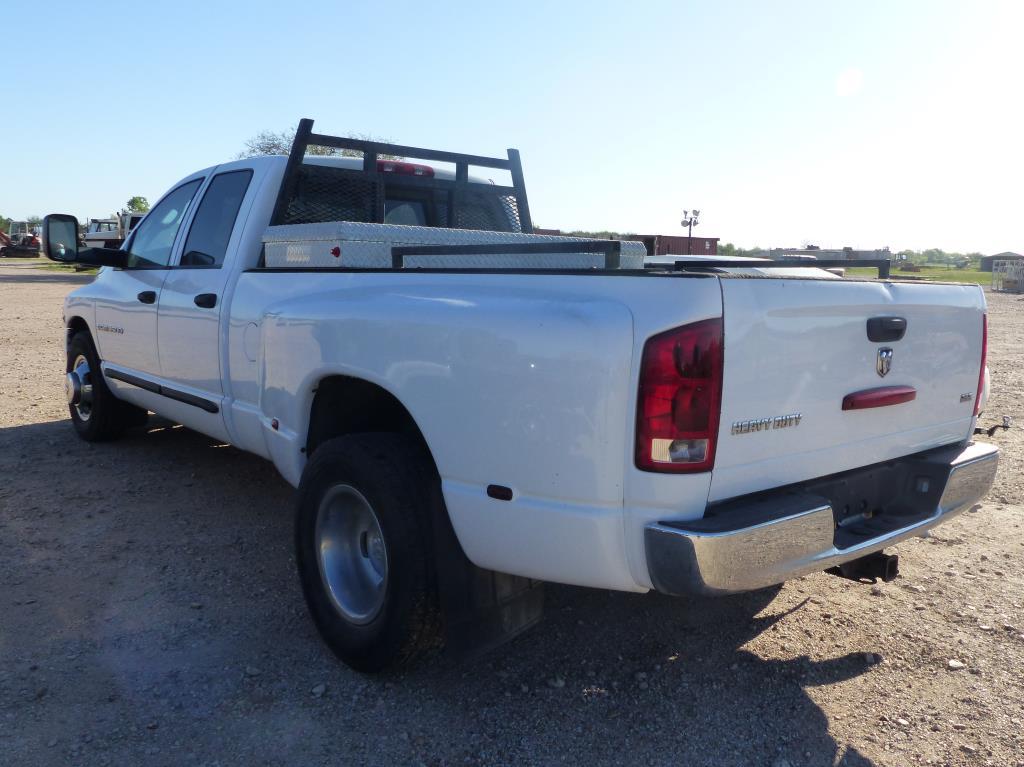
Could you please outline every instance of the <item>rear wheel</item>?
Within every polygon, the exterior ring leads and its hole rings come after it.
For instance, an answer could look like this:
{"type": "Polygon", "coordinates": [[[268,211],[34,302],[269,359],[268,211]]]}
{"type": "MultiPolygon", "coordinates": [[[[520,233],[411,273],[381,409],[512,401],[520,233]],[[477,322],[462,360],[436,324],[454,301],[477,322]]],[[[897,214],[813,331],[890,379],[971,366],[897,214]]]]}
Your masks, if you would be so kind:
{"type": "Polygon", "coordinates": [[[296,555],[301,583],[310,612],[323,639],[340,659],[358,671],[373,672],[410,663],[441,645],[441,621],[432,556],[430,521],[431,503],[439,501],[439,483],[428,456],[412,439],[396,434],[355,434],[327,441],[318,448],[307,465],[299,487],[296,523],[296,555]]]}
{"type": "Polygon", "coordinates": [[[76,431],[81,438],[89,442],[116,439],[128,426],[143,425],[147,416],[146,411],[117,399],[106,385],[101,373],[99,359],[89,333],[80,330],[72,338],[68,348],[65,388],[72,422],[76,431]]]}

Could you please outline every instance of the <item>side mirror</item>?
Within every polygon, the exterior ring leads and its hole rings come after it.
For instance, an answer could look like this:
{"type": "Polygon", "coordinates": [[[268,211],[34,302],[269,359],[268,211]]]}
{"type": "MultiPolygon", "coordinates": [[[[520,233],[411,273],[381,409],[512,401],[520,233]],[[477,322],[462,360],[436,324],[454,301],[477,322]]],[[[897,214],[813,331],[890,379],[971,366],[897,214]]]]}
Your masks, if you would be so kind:
{"type": "Polygon", "coordinates": [[[123,250],[104,248],[80,248],[78,240],[79,226],[76,217],[66,214],[50,214],[43,219],[43,247],[45,255],[52,260],[64,263],[74,263],[95,266],[127,267],[129,254],[123,250]]]}
{"type": "Polygon", "coordinates": [[[63,214],[52,214],[45,217],[43,221],[43,249],[46,256],[52,260],[65,263],[72,263],[76,261],[78,254],[78,249],[79,228],[77,220],[74,216],[63,214]]]}

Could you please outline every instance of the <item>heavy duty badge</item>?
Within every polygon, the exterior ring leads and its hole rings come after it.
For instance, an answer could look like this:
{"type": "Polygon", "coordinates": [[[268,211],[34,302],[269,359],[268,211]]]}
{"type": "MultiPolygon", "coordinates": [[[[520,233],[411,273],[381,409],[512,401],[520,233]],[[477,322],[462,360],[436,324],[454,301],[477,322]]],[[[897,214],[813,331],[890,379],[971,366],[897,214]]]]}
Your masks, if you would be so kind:
{"type": "Polygon", "coordinates": [[[779,416],[733,422],[731,429],[733,435],[799,426],[802,416],[800,413],[795,413],[779,416]]]}

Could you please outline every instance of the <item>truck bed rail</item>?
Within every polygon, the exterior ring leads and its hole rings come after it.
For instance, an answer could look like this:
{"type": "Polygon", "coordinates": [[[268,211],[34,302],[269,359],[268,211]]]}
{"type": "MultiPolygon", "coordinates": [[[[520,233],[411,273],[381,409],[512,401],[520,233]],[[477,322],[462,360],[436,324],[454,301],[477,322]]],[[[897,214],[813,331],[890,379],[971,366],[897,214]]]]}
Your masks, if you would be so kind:
{"type": "Polygon", "coordinates": [[[794,259],[765,260],[761,259],[678,259],[671,263],[654,263],[645,265],[649,269],[669,269],[675,271],[686,271],[704,269],[754,268],[822,268],[820,269],[859,267],[877,268],[879,279],[886,279],[890,277],[891,262],[887,260],[854,260],[832,259],[824,260],[794,259]]]}

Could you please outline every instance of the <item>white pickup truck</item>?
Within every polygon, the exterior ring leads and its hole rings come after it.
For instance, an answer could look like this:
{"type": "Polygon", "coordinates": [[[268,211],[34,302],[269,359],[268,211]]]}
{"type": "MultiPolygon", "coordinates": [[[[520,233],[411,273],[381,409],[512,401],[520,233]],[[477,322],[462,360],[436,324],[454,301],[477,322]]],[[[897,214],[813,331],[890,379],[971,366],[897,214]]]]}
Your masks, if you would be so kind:
{"type": "Polygon", "coordinates": [[[641,243],[533,236],[518,153],[498,159],[316,135],[304,119],[289,157],[246,158],[186,176],[156,204],[119,250],[77,248],[74,217],[49,215],[44,227],[46,253],[57,260],[106,265],[94,281],[66,297],[67,392],[73,426],[85,440],[110,439],[155,413],[270,460],[298,492],[295,534],[301,583],[316,626],[335,653],[355,668],[372,671],[408,661],[435,647],[490,645],[534,623],[541,614],[543,581],[636,592],[724,594],[754,590],[826,568],[851,578],[894,577],[896,560],[881,549],[937,525],[980,500],[993,483],[999,451],[971,440],[986,388],[986,305],[980,287],[887,279],[841,279],[814,266],[684,258],[647,264],[641,243]],[[363,158],[305,156],[313,145],[362,150],[363,158]],[[469,175],[471,167],[504,173],[511,185],[469,175]],[[425,162],[381,160],[387,154],[425,162]]]}

